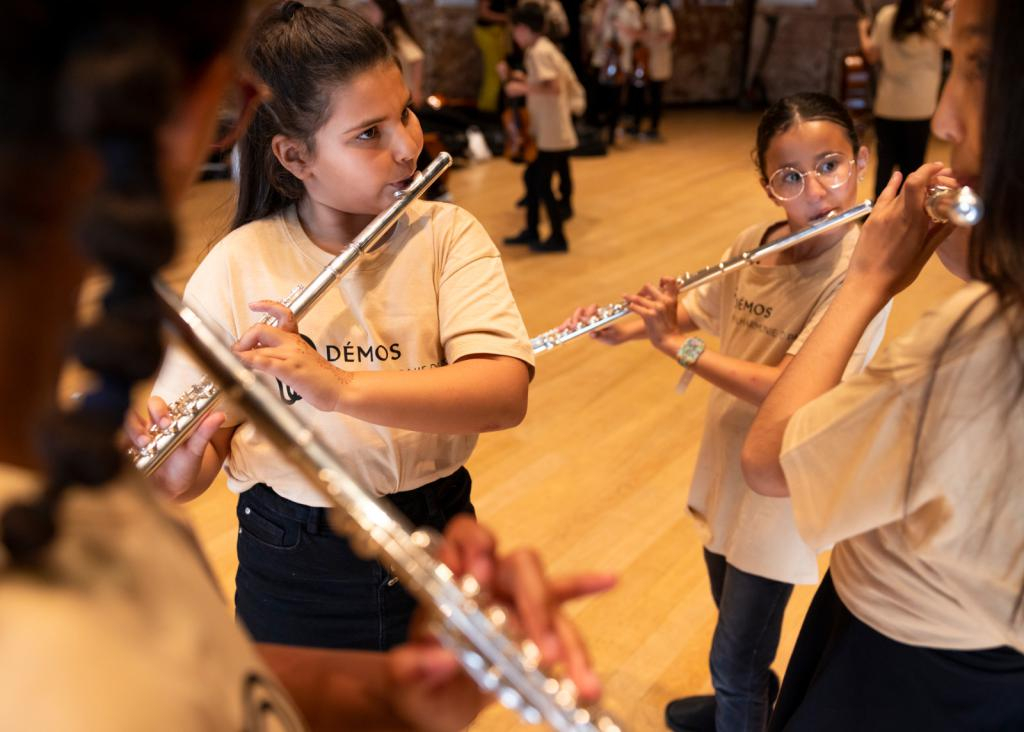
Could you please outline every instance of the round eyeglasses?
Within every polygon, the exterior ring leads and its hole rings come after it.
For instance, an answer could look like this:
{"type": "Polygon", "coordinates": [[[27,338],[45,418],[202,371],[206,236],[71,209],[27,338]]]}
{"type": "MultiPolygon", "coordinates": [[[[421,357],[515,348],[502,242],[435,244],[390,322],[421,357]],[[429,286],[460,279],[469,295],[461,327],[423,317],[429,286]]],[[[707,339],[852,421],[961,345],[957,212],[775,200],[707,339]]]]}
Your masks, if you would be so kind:
{"type": "Polygon", "coordinates": [[[856,164],[855,159],[846,158],[842,153],[833,153],[823,158],[818,162],[813,171],[801,171],[792,167],[781,168],[772,174],[767,184],[770,191],[777,199],[785,201],[795,199],[803,193],[805,186],[805,178],[813,173],[824,187],[831,189],[839,188],[850,179],[856,164]]]}

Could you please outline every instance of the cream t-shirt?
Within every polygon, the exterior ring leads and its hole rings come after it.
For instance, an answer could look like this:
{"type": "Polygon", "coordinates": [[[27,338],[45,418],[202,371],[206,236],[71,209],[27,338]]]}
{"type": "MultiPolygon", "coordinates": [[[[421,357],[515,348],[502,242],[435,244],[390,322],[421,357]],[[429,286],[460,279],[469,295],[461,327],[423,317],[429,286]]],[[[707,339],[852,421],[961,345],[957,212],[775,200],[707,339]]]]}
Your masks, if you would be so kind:
{"type": "Polygon", "coordinates": [[[666,81],[672,76],[672,37],[666,37],[665,33],[674,33],[676,27],[672,10],[668,4],[660,3],[654,6],[646,7],[643,14],[644,24],[644,41],[649,50],[649,56],[648,71],[650,79],[654,81],[666,81]]]}
{"type": "MultiPolygon", "coordinates": [[[[746,572],[785,583],[815,584],[818,580],[816,553],[799,536],[788,500],[763,497],[749,489],[741,472],[740,457],[743,444],[757,411],[757,407],[719,388],[712,387],[700,449],[688,499],[688,508],[702,529],[704,547],[746,572]]],[[[860,229],[854,225],[839,243],[812,260],[792,264],[768,266],[756,264],[739,269],[687,293],[682,303],[698,327],[719,336],[722,354],[752,362],[776,366],[788,354],[796,354],[819,321],[842,284],[860,229]]],[[[880,345],[889,311],[888,305],[870,325],[849,363],[846,373],[856,373],[880,345]]],[[[724,260],[759,246],[768,227],[762,224],[745,230],[723,256],[724,260]]]]}
{"type": "Polygon", "coordinates": [[[541,35],[525,54],[525,63],[528,83],[535,84],[553,80],[557,85],[558,93],[531,93],[527,95],[527,110],[529,114],[531,131],[536,141],[538,149],[544,151],[562,151],[574,149],[578,143],[570,108],[570,94],[575,75],[567,59],[547,37],[541,35]]]}
{"type": "MultiPolygon", "coordinates": [[[[109,732],[113,730],[168,731],[274,730],[280,732],[306,729],[288,696],[263,666],[246,634],[234,624],[189,528],[156,499],[136,474],[127,474],[113,484],[98,490],[73,489],[65,495],[59,508],[58,536],[40,570],[13,569],[0,557],[0,691],[0,729],[40,732],[109,732]]],[[[27,497],[40,491],[38,477],[9,465],[0,465],[0,510],[17,497],[27,497]]]]}
{"type": "MultiPolygon", "coordinates": [[[[350,371],[406,371],[440,367],[474,354],[511,356],[527,363],[532,373],[533,358],[525,327],[510,291],[498,251],[480,223],[465,210],[449,204],[417,201],[411,204],[388,239],[361,259],[299,322],[299,331],[330,363],[350,371]]],[[[307,285],[333,258],[315,245],[303,230],[293,206],[282,212],[240,227],[214,246],[185,287],[185,301],[220,327],[231,341],[241,336],[261,315],[249,310],[248,303],[262,299],[283,299],[296,284],[307,285]]],[[[353,480],[377,495],[409,490],[454,472],[468,459],[478,436],[423,433],[380,426],[338,413],[318,411],[282,383],[266,377],[267,384],[307,424],[334,447],[353,480]]],[[[234,432],[226,467],[229,488],[239,493],[262,481],[287,499],[313,506],[329,505],[319,492],[247,422],[234,432]]],[[[171,349],[153,391],[166,400],[174,399],[199,379],[202,371],[178,349],[171,349]]],[[[229,414],[228,426],[241,420],[229,414]]]]}
{"type": "Polygon", "coordinates": [[[932,11],[924,34],[917,33],[909,35],[899,42],[892,37],[892,29],[896,13],[896,4],[891,4],[879,10],[872,29],[871,42],[881,50],[881,68],[874,107],[875,116],[897,120],[926,120],[931,118],[936,108],[941,81],[942,49],[949,46],[949,21],[943,14],[932,11]]]}
{"type": "Polygon", "coordinates": [[[910,645],[966,650],[1008,645],[1024,652],[1024,616],[1014,609],[1024,586],[1024,420],[1019,391],[1024,374],[1007,346],[1019,346],[1000,317],[986,326],[989,317],[999,312],[998,301],[987,285],[973,282],[919,321],[912,330],[889,345],[864,372],[796,411],[786,430],[781,459],[790,489],[797,525],[809,545],[820,548],[836,542],[830,565],[838,595],[857,618],[890,638],[910,645]],[[935,354],[943,349],[941,363],[932,380],[935,354]],[[959,332],[948,337],[959,321],[959,332]]]}

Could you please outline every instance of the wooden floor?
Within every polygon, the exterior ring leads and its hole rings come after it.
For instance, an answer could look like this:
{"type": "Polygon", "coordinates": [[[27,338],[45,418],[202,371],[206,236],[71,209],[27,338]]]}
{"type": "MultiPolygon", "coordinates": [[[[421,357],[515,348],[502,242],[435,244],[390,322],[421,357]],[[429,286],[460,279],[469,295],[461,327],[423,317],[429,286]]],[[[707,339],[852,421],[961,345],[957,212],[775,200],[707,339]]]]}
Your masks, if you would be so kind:
{"type": "MultiPolygon", "coordinates": [[[[710,692],[707,657],[715,616],[694,525],[685,515],[686,492],[700,441],[708,387],[696,382],[682,398],[674,393],[679,368],[641,342],[614,349],[584,339],[539,358],[526,421],[514,430],[484,436],[470,462],[479,517],[496,531],[503,547],[537,546],[555,574],[608,569],[622,577],[619,586],[607,595],[577,603],[570,611],[584,633],[606,687],[605,703],[635,730],[662,730],[663,707],[672,697],[710,692]]],[[[577,304],[614,301],[648,281],[715,262],[740,229],[778,214],[760,189],[750,157],[757,117],[730,111],[673,112],[665,121],[663,143],[626,142],[606,157],[573,159],[576,216],[568,223],[569,255],[533,255],[521,248],[502,248],[509,279],[531,335],[559,323],[577,304]]],[[[523,212],[511,205],[522,193],[521,168],[499,159],[454,172],[450,186],[458,203],[477,215],[496,241],[523,228],[523,212]]],[[[233,592],[236,526],[233,497],[221,482],[187,508],[228,598],[233,592]]],[[[230,212],[229,184],[202,184],[192,193],[183,222],[190,245],[171,275],[181,282],[230,212]]],[[[925,308],[956,289],[955,281],[933,262],[918,282],[897,301],[887,338],[906,330],[925,308]]],[[[789,606],[776,668],[782,672],[813,588],[798,588],[789,606]]],[[[525,728],[511,714],[497,708],[487,711],[471,728],[479,732],[525,728]]],[[[943,148],[936,148],[928,159],[942,159],[943,148]]]]}

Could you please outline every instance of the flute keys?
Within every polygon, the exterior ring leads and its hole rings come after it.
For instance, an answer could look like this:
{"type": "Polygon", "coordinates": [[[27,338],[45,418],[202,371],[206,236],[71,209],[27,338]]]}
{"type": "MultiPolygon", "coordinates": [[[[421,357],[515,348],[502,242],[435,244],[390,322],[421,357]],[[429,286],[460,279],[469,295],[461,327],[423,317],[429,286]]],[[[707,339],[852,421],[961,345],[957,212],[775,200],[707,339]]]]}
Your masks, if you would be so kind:
{"type": "Polygon", "coordinates": [[[533,725],[538,725],[543,721],[543,717],[538,710],[531,706],[526,706],[520,710],[520,715],[526,723],[533,725]]]}
{"type": "Polygon", "coordinates": [[[516,711],[520,710],[523,705],[523,697],[516,691],[509,687],[503,687],[498,694],[498,700],[503,706],[511,710],[516,711]]]}
{"type": "Polygon", "coordinates": [[[460,588],[467,597],[472,598],[479,596],[481,589],[478,581],[470,575],[466,575],[460,579],[460,588]]]}
{"type": "Polygon", "coordinates": [[[590,724],[591,720],[591,716],[588,710],[580,708],[573,713],[573,722],[577,725],[582,726],[590,724]]]}
{"type": "Polygon", "coordinates": [[[503,609],[499,607],[492,607],[487,610],[487,617],[495,627],[499,629],[503,628],[507,622],[508,618],[507,615],[503,609]]]}
{"type": "Polygon", "coordinates": [[[559,685],[559,688],[554,697],[555,702],[564,709],[572,709],[576,706],[577,694],[577,689],[574,683],[569,679],[563,679],[559,685]]]}
{"type": "Polygon", "coordinates": [[[485,691],[494,692],[500,687],[501,675],[497,668],[492,666],[484,673],[480,677],[480,683],[485,691]]]}
{"type": "Polygon", "coordinates": [[[541,660],[541,654],[537,645],[532,641],[528,639],[521,642],[521,649],[523,656],[524,665],[529,671],[538,670],[541,660]]]}

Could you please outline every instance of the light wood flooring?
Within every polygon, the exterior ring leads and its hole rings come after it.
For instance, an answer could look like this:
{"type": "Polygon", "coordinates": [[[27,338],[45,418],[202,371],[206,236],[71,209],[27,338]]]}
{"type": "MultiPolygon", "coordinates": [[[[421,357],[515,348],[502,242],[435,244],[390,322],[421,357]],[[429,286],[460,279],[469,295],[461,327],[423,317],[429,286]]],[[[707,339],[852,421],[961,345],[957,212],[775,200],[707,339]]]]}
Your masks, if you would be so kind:
{"type": "MultiPolygon", "coordinates": [[[[635,730],[662,730],[663,707],[674,696],[710,692],[707,658],[715,616],[695,527],[685,513],[685,497],[700,441],[708,387],[697,380],[682,398],[673,392],[679,368],[641,342],[614,349],[583,339],[539,358],[527,418],[519,428],[483,436],[468,465],[474,477],[474,498],[481,520],[494,529],[505,549],[525,544],[539,549],[554,574],[607,569],[622,577],[616,590],[575,604],[569,612],[581,628],[606,687],[605,703],[635,730]]],[[[509,279],[531,336],[558,323],[578,304],[616,301],[645,282],[716,262],[741,228],[779,215],[760,189],[750,157],[757,115],[701,110],[669,113],[664,125],[665,143],[626,142],[603,158],[573,158],[576,216],[566,226],[571,250],[567,255],[534,255],[521,248],[502,248],[509,279]]],[[[522,194],[521,167],[497,159],[454,172],[450,185],[457,202],[478,216],[496,241],[523,228],[523,212],[511,205],[522,194]]],[[[187,508],[228,599],[233,591],[236,528],[233,497],[220,482],[187,508]]],[[[188,245],[170,275],[182,283],[206,245],[221,232],[230,210],[230,184],[199,184],[190,196],[183,220],[188,245]]],[[[934,262],[915,285],[898,298],[886,338],[903,332],[924,310],[954,290],[957,283],[934,262]]],[[[797,588],[787,612],[776,668],[782,673],[813,588],[797,588]]],[[[509,712],[492,707],[471,727],[476,732],[524,729],[509,712]]],[[[941,159],[945,149],[936,144],[929,159],[941,159]]],[[[861,194],[869,198],[870,174],[861,194]]]]}

